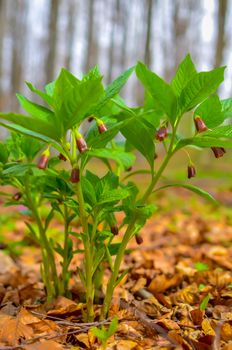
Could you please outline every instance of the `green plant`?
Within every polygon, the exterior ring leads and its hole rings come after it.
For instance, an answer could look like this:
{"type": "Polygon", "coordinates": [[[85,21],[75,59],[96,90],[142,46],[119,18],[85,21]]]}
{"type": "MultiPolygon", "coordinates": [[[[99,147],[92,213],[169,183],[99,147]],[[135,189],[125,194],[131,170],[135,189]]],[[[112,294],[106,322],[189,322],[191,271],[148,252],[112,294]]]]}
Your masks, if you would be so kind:
{"type": "MultiPolygon", "coordinates": [[[[17,163],[9,162],[7,147],[1,144],[0,153],[2,164],[2,176],[22,192],[21,202],[29,208],[36,223],[36,227],[28,224],[31,234],[41,247],[43,257],[42,276],[50,298],[67,293],[69,277],[69,264],[74,253],[84,253],[83,264],[78,267],[79,276],[86,291],[87,319],[92,322],[94,315],[94,299],[101,286],[105,267],[112,271],[108,281],[101,314],[103,320],[108,314],[114,290],[127,272],[120,273],[120,267],[129,241],[135,237],[138,244],[142,243],[140,231],[148,219],[156,210],[156,206],[150,203],[151,199],[158,191],[173,187],[182,187],[206,198],[215,204],[214,198],[207,192],[195,186],[185,183],[173,183],[163,186],[158,186],[159,181],[172,157],[180,150],[190,147],[199,149],[211,147],[216,158],[223,156],[226,148],[232,148],[232,126],[225,123],[232,115],[232,99],[220,100],[215,92],[224,78],[224,66],[211,71],[198,73],[189,54],[178,67],[176,74],[169,85],[140,62],[134,67],[129,69],[104,89],[102,82],[102,77],[96,66],[80,80],[63,68],[55,81],[47,85],[44,91],[37,90],[32,84],[27,83],[30,90],[41,97],[47,107],[37,104],[18,94],[19,103],[29,114],[0,113],[1,125],[19,134],[26,135],[26,140],[34,140],[37,152],[27,154],[17,163]],[[145,90],[144,106],[133,108],[128,107],[118,94],[134,70],[145,90]],[[49,225],[56,211],[62,216],[64,224],[64,245],[58,245],[49,238],[49,225]],[[179,132],[180,121],[187,112],[188,117],[192,116],[195,127],[191,137],[186,137],[179,132]],[[131,181],[132,176],[142,173],[150,175],[150,183],[142,194],[136,183],[131,181]],[[91,172],[87,166],[96,158],[101,159],[107,170],[104,176],[100,176],[95,172],[91,172]],[[147,160],[148,168],[129,172],[136,159],[136,150],[147,160]],[[54,249],[61,255],[63,271],[61,280],[56,269],[54,249]],[[77,236],[83,242],[83,248],[74,250],[71,235],[77,236]],[[163,145],[165,154],[160,165],[155,160],[159,145],[163,145]],[[43,219],[39,212],[46,202],[50,204],[50,211],[47,217],[43,219]],[[80,222],[81,228],[78,234],[72,232],[71,223],[77,218],[80,222]],[[43,145],[45,149],[38,163],[38,169],[33,162],[34,157],[43,145]],[[124,220],[119,226],[117,223],[117,212],[124,212],[124,220]],[[92,123],[84,134],[82,124],[87,119],[92,123]],[[54,149],[59,153],[50,159],[50,148],[54,149]],[[121,241],[117,235],[119,231],[124,233],[121,241]],[[66,168],[60,168],[61,161],[66,168]],[[116,137],[120,132],[124,137],[116,137]]],[[[188,179],[196,175],[196,169],[188,153],[189,161],[187,167],[188,179]]]]}
{"type": "Polygon", "coordinates": [[[101,328],[94,327],[91,329],[94,335],[101,341],[103,349],[106,349],[109,338],[114,335],[117,330],[118,324],[118,319],[115,317],[114,317],[111,322],[107,330],[105,326],[101,326],[101,328]]]}

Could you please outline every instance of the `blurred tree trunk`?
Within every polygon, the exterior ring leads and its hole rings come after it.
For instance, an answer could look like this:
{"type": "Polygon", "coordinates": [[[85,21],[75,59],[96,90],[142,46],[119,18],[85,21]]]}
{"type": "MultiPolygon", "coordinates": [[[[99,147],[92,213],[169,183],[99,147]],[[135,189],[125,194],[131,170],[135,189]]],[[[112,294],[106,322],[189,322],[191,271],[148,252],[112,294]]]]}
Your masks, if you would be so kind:
{"type": "Polygon", "coordinates": [[[86,58],[84,68],[85,72],[86,72],[96,64],[97,58],[97,42],[96,44],[94,29],[95,31],[94,18],[94,0],[88,0],[88,7],[87,22],[86,20],[87,26],[87,31],[86,52],[85,56],[86,58]]]}
{"type": "Polygon", "coordinates": [[[76,10],[76,2],[74,1],[72,1],[68,3],[68,22],[67,29],[66,44],[65,61],[65,65],[68,70],[72,69],[71,68],[72,56],[74,43],[75,37],[75,30],[76,10]]]}
{"type": "Polygon", "coordinates": [[[152,26],[152,22],[153,4],[155,0],[148,0],[146,1],[147,13],[147,28],[146,35],[145,50],[145,54],[144,59],[145,63],[149,68],[151,64],[151,44],[152,26]]]}
{"type": "Polygon", "coordinates": [[[57,0],[50,0],[50,4],[48,16],[48,31],[47,50],[46,65],[45,69],[46,73],[46,81],[49,82],[53,80],[55,76],[56,51],[57,45],[58,20],[59,6],[59,1],[57,0]]]}
{"type": "MultiPolygon", "coordinates": [[[[18,0],[13,2],[9,2],[10,6],[11,22],[10,28],[11,34],[12,47],[11,66],[11,91],[13,95],[17,92],[21,90],[21,86],[23,79],[23,71],[25,48],[25,42],[26,44],[25,38],[27,31],[27,23],[28,5],[28,1],[22,1],[18,0]]],[[[11,104],[12,108],[17,109],[18,107],[18,103],[14,97],[11,104]]]]}
{"type": "Polygon", "coordinates": [[[215,55],[214,66],[217,67],[221,65],[223,60],[223,54],[226,42],[225,34],[226,16],[228,5],[228,0],[218,0],[218,4],[217,21],[217,29],[216,46],[215,55]]]}
{"type": "Polygon", "coordinates": [[[120,7],[119,0],[113,0],[110,7],[111,7],[111,15],[112,13],[111,20],[111,25],[110,40],[109,57],[107,75],[107,83],[110,83],[112,79],[113,74],[114,60],[114,55],[116,36],[116,32],[117,26],[119,19],[120,13],[120,7]]]}
{"type": "Polygon", "coordinates": [[[122,31],[123,35],[122,34],[121,51],[121,58],[120,62],[121,70],[125,70],[126,69],[127,61],[127,50],[129,31],[129,17],[128,19],[129,14],[128,7],[128,3],[123,0],[119,1],[119,7],[121,22],[122,31]]]}
{"type": "Polygon", "coordinates": [[[2,91],[2,87],[3,65],[3,49],[4,37],[5,27],[4,23],[5,11],[4,0],[0,0],[0,91],[2,91]]]}

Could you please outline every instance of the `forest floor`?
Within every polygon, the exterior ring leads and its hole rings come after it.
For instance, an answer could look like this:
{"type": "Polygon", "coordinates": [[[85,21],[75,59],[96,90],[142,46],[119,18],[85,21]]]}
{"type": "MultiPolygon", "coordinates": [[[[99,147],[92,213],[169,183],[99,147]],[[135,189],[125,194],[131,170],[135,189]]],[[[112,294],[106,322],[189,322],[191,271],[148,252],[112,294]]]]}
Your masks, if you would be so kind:
{"type": "MultiPolygon", "coordinates": [[[[123,350],[156,349],[191,349],[202,350],[215,349],[232,350],[232,238],[231,191],[227,190],[219,196],[224,206],[216,209],[195,197],[180,191],[160,196],[158,205],[162,209],[151,218],[142,232],[143,244],[139,246],[133,240],[130,246],[131,250],[125,257],[122,270],[129,267],[129,273],[121,282],[115,293],[110,313],[110,319],[115,315],[120,319],[117,331],[108,341],[107,349],[123,350]]],[[[72,300],[62,297],[51,303],[46,303],[44,289],[39,277],[41,258],[39,248],[33,245],[25,236],[25,225],[20,214],[15,210],[12,218],[12,209],[1,206],[0,233],[0,349],[54,350],[63,349],[104,349],[91,330],[91,325],[81,323],[84,306],[78,297],[82,291],[75,272],[79,257],[75,258],[71,266],[73,273],[71,282],[72,300]]],[[[58,220],[54,225],[54,236],[63,228],[58,220]]],[[[96,321],[101,307],[96,306],[96,321]]]]}

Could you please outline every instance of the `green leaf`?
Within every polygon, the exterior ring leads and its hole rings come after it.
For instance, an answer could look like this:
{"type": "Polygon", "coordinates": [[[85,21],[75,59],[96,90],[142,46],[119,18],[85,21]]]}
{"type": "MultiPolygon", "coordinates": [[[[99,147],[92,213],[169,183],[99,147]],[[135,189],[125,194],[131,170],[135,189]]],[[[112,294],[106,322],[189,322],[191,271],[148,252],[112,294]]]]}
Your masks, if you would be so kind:
{"type": "Polygon", "coordinates": [[[18,101],[19,99],[20,104],[25,111],[26,111],[32,116],[48,123],[53,124],[54,124],[54,113],[45,107],[38,104],[34,103],[26,98],[26,97],[20,94],[16,94],[18,101]]]}
{"type": "Polygon", "coordinates": [[[110,159],[114,160],[120,165],[126,169],[132,166],[135,160],[135,156],[133,154],[125,152],[118,150],[109,149],[105,148],[106,149],[101,149],[89,150],[89,151],[85,153],[89,156],[105,159],[110,159]]]}
{"type": "Polygon", "coordinates": [[[221,139],[217,137],[217,138],[205,136],[201,135],[203,136],[197,136],[193,138],[189,138],[180,140],[177,144],[175,150],[175,151],[182,148],[186,146],[193,146],[205,148],[214,147],[219,147],[232,148],[232,140],[221,139]]]}
{"type": "Polygon", "coordinates": [[[212,130],[207,131],[203,133],[202,134],[203,137],[210,137],[217,138],[221,137],[222,139],[225,138],[231,138],[232,140],[232,125],[225,125],[217,127],[212,130]]]}
{"type": "Polygon", "coordinates": [[[117,201],[119,201],[130,196],[130,192],[126,189],[113,189],[115,190],[106,191],[101,194],[103,195],[100,195],[97,205],[99,206],[100,205],[117,201]]]}
{"type": "Polygon", "coordinates": [[[29,130],[45,136],[56,141],[59,141],[61,136],[58,129],[53,125],[49,122],[33,117],[19,114],[11,113],[0,113],[0,119],[3,119],[9,121],[22,127],[29,130]]]}
{"type": "Polygon", "coordinates": [[[192,61],[190,54],[188,54],[180,64],[174,77],[171,82],[171,87],[178,97],[179,96],[186,85],[193,77],[197,72],[195,66],[192,61]]]}
{"type": "Polygon", "coordinates": [[[179,101],[180,109],[181,113],[192,109],[198,104],[203,101],[209,96],[214,93],[220,84],[224,79],[224,73],[225,67],[221,67],[208,72],[203,72],[195,74],[191,80],[187,84],[183,90],[180,95],[179,101]]]}
{"type": "Polygon", "coordinates": [[[221,100],[222,110],[223,113],[225,118],[231,118],[232,116],[232,98],[228,98],[228,99],[221,100]]]}
{"type": "Polygon", "coordinates": [[[7,146],[2,143],[0,143],[0,162],[4,164],[7,162],[9,156],[9,152],[7,148],[7,146]]]}
{"type": "Polygon", "coordinates": [[[0,125],[12,131],[18,132],[24,135],[26,135],[32,137],[50,144],[60,152],[61,152],[62,154],[63,150],[59,145],[58,143],[54,142],[54,140],[49,137],[46,136],[28,129],[16,124],[5,124],[0,122],[0,125]]]}
{"type": "Polygon", "coordinates": [[[219,125],[223,123],[224,119],[224,115],[221,111],[222,107],[219,99],[217,95],[210,97],[198,106],[198,107],[194,112],[194,116],[198,116],[202,118],[208,128],[214,128],[219,125]]]}
{"type": "Polygon", "coordinates": [[[168,184],[170,185],[166,185],[159,188],[154,191],[155,192],[171,187],[179,187],[184,188],[193,192],[197,194],[206,199],[214,204],[218,205],[219,204],[217,200],[210,194],[206,191],[201,189],[201,188],[191,185],[181,184],[168,184]]]}
{"type": "Polygon", "coordinates": [[[26,84],[30,90],[42,98],[48,105],[52,106],[53,104],[53,99],[46,93],[42,91],[35,88],[30,82],[26,82],[26,84]]]}
{"type": "Polygon", "coordinates": [[[108,331],[107,333],[108,337],[109,338],[114,335],[117,330],[118,324],[118,318],[116,317],[114,317],[111,322],[109,326],[108,331]]]}
{"type": "Polygon", "coordinates": [[[125,71],[111,83],[106,87],[105,92],[105,96],[101,99],[100,103],[96,106],[96,109],[92,112],[97,112],[101,110],[109,100],[119,93],[122,88],[125,84],[134,70],[134,67],[131,67],[125,71]]]}
{"type": "Polygon", "coordinates": [[[211,295],[209,292],[204,298],[201,303],[199,308],[200,308],[201,311],[204,311],[206,308],[210,299],[211,299],[211,295]]]}
{"type": "Polygon", "coordinates": [[[139,117],[135,117],[130,120],[121,127],[121,132],[126,139],[132,145],[146,158],[151,168],[153,168],[155,151],[154,136],[153,138],[154,131],[151,126],[150,130],[144,123],[142,119],[139,119],[139,117]]]}
{"type": "Polygon", "coordinates": [[[55,85],[54,94],[53,98],[55,102],[54,108],[56,113],[62,122],[64,130],[68,130],[84,119],[87,112],[91,109],[98,103],[104,92],[103,86],[101,81],[103,77],[92,77],[92,79],[86,79],[86,76],[82,81],[74,80],[70,81],[70,74],[66,69],[62,69],[60,74],[56,81],[55,85]]]}
{"type": "Polygon", "coordinates": [[[92,271],[92,276],[93,276],[95,272],[103,260],[105,255],[105,248],[103,245],[103,247],[96,251],[95,255],[94,255],[92,271]]]}
{"type": "Polygon", "coordinates": [[[143,63],[139,62],[136,67],[136,73],[138,78],[151,95],[154,100],[156,104],[169,118],[172,124],[174,123],[176,115],[176,111],[177,103],[176,97],[171,88],[166,82],[157,75],[149,70],[143,63]]]}
{"type": "Polygon", "coordinates": [[[209,271],[207,270],[209,270],[209,266],[206,264],[202,262],[197,262],[194,264],[194,268],[199,272],[209,271]]]}

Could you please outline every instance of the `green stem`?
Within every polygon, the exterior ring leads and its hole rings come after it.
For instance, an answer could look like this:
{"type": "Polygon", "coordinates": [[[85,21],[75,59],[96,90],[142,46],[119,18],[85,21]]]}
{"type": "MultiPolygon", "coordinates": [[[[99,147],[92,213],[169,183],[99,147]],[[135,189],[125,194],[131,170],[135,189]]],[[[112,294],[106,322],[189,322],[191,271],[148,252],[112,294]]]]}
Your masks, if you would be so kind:
{"type": "Polygon", "coordinates": [[[87,320],[88,322],[92,322],[94,318],[93,299],[94,301],[94,289],[92,281],[92,265],[93,263],[92,258],[92,254],[91,243],[88,230],[88,224],[87,219],[84,202],[83,194],[81,184],[81,180],[77,185],[77,194],[79,205],[79,211],[83,232],[84,253],[85,257],[85,263],[86,285],[86,292],[87,314],[87,320]]]}
{"type": "MultiPolygon", "coordinates": [[[[107,286],[107,289],[102,309],[101,315],[101,319],[106,318],[110,307],[114,289],[118,277],[120,266],[124,256],[127,245],[134,231],[134,226],[136,222],[136,217],[133,217],[125,233],[115,260],[114,267],[113,271],[107,286]]],[[[173,154],[173,148],[175,140],[176,135],[176,131],[177,125],[173,127],[173,132],[171,141],[166,155],[159,169],[156,174],[152,178],[151,182],[141,199],[141,203],[144,204],[150,195],[153,189],[157,183],[166,167],[170,159],[173,154]]]]}
{"type": "Polygon", "coordinates": [[[69,249],[69,239],[68,241],[69,235],[68,215],[68,209],[65,203],[64,205],[64,248],[63,262],[62,275],[62,287],[61,287],[63,296],[64,295],[67,295],[68,289],[68,283],[69,279],[68,276],[69,256],[68,257],[69,249]]]}
{"type": "Polygon", "coordinates": [[[120,267],[124,256],[125,250],[132,234],[134,230],[134,224],[136,220],[135,217],[128,226],[126,231],[125,233],[115,260],[112,274],[108,283],[101,314],[101,320],[105,319],[107,316],[111,303],[113,293],[118,276],[120,267]]]}
{"type": "Polygon", "coordinates": [[[26,184],[25,190],[29,206],[31,210],[38,227],[40,236],[42,250],[42,254],[44,266],[44,272],[45,280],[47,284],[46,286],[48,294],[48,299],[51,299],[59,295],[59,288],[57,272],[55,262],[54,255],[49,242],[46,235],[46,232],[43,226],[37,207],[32,196],[31,195],[31,191],[29,183],[29,175],[27,175],[26,184]],[[53,282],[53,287],[52,285],[53,282]]]}

